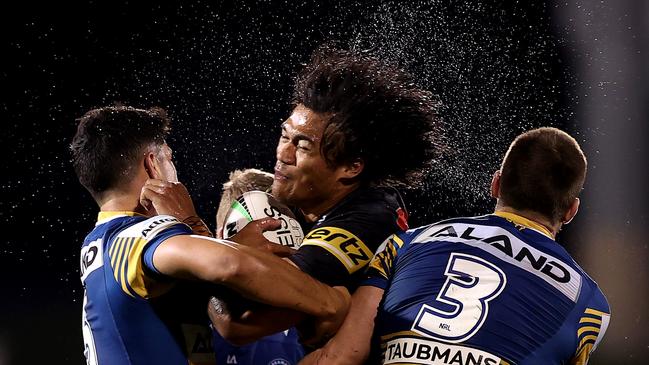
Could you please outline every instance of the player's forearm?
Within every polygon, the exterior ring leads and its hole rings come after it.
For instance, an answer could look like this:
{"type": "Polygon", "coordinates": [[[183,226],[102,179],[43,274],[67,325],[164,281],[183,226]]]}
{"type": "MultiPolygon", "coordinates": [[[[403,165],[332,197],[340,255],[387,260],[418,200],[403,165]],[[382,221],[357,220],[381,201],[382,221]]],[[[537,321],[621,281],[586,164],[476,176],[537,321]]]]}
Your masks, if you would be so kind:
{"type": "Polygon", "coordinates": [[[238,246],[244,255],[241,259],[245,262],[241,262],[233,276],[224,283],[249,298],[273,306],[292,309],[311,315],[319,317],[330,317],[342,312],[346,312],[350,299],[342,293],[318,281],[274,256],[251,248],[238,246]]]}
{"type": "MultiPolygon", "coordinates": [[[[366,360],[369,354],[371,337],[374,327],[374,321],[377,313],[378,307],[383,295],[384,290],[371,286],[361,286],[354,294],[352,298],[352,304],[349,313],[338,332],[324,347],[317,356],[317,361],[312,363],[332,365],[341,364],[349,365],[354,364],[363,364],[366,360]]],[[[316,359],[310,359],[307,364],[316,359]]]]}
{"type": "Polygon", "coordinates": [[[250,299],[273,306],[292,309],[311,315],[329,320],[345,315],[349,302],[349,295],[338,291],[312,278],[273,255],[228,241],[220,241],[198,236],[187,236],[182,235],[169,238],[156,249],[153,258],[154,265],[160,273],[173,277],[185,279],[197,279],[227,286],[250,299]]]}
{"type": "Polygon", "coordinates": [[[255,341],[261,338],[287,329],[293,326],[307,317],[304,313],[299,312],[283,308],[265,307],[260,307],[247,311],[239,317],[233,317],[230,313],[226,313],[220,308],[210,305],[208,311],[209,316],[215,329],[219,332],[221,336],[233,344],[239,346],[255,341]]]}

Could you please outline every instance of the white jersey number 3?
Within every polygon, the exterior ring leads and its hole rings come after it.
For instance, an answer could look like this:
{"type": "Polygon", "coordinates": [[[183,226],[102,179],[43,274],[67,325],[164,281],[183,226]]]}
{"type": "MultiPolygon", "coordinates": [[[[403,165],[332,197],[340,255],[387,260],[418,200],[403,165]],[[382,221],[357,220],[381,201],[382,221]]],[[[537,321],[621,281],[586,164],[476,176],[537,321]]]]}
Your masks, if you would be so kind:
{"type": "Polygon", "coordinates": [[[452,310],[441,310],[430,305],[423,304],[412,327],[413,331],[429,337],[453,343],[463,342],[473,336],[484,323],[489,311],[489,302],[500,294],[506,286],[506,276],[500,268],[481,258],[467,254],[451,253],[445,272],[447,278],[436,298],[437,302],[444,303],[452,310]]]}

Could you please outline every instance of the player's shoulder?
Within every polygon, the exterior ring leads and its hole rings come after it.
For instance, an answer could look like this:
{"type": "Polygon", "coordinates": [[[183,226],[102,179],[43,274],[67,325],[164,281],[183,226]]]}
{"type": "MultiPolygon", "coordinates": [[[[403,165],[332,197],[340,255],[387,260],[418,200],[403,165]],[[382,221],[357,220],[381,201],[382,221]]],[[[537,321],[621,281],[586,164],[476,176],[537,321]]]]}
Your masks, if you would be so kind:
{"type": "Polygon", "coordinates": [[[361,187],[351,193],[340,202],[330,213],[332,215],[354,211],[359,212],[366,212],[372,215],[391,213],[395,211],[403,205],[400,197],[396,189],[385,187],[361,187]]]}
{"type": "Polygon", "coordinates": [[[181,222],[175,217],[167,215],[157,215],[152,217],[133,221],[126,227],[117,233],[116,238],[133,237],[147,240],[151,240],[163,233],[169,231],[180,231],[190,233],[191,229],[185,224],[181,222]]]}
{"type": "Polygon", "coordinates": [[[603,292],[595,282],[595,288],[593,291],[593,295],[590,300],[588,305],[595,308],[599,308],[599,310],[610,315],[611,309],[607,299],[603,292]]]}
{"type": "Polygon", "coordinates": [[[581,278],[581,285],[578,302],[579,301],[583,307],[592,309],[606,314],[610,314],[610,307],[608,302],[604,293],[598,284],[574,259],[564,248],[556,243],[556,247],[563,252],[565,252],[566,263],[572,267],[581,278]]]}
{"type": "Polygon", "coordinates": [[[104,240],[109,240],[124,229],[130,226],[146,219],[144,216],[136,215],[119,214],[119,212],[101,212],[93,230],[85,237],[84,242],[82,246],[85,246],[99,239],[104,240]]]}
{"type": "Polygon", "coordinates": [[[407,228],[406,224],[407,216],[397,193],[385,188],[367,187],[361,187],[348,195],[333,208],[319,219],[316,223],[313,228],[328,227],[339,227],[353,232],[371,231],[388,232],[380,239],[382,240],[390,233],[407,228]],[[402,219],[404,224],[399,224],[402,219]]]}
{"type": "Polygon", "coordinates": [[[403,209],[397,191],[392,189],[373,187],[361,187],[351,193],[318,220],[305,236],[305,240],[329,233],[338,236],[354,237],[368,245],[373,252],[390,234],[407,229],[407,215],[403,209]]]}
{"type": "Polygon", "coordinates": [[[604,293],[595,280],[593,280],[580,266],[579,268],[584,279],[584,287],[582,290],[582,297],[580,300],[584,307],[588,308],[592,311],[610,315],[611,311],[608,301],[604,293]]]}
{"type": "Polygon", "coordinates": [[[441,220],[433,223],[410,229],[404,232],[398,233],[398,236],[405,241],[415,241],[419,239],[423,239],[428,236],[433,232],[446,229],[444,228],[456,224],[467,224],[486,225],[493,224],[490,215],[485,215],[484,216],[466,217],[458,217],[441,220]]]}

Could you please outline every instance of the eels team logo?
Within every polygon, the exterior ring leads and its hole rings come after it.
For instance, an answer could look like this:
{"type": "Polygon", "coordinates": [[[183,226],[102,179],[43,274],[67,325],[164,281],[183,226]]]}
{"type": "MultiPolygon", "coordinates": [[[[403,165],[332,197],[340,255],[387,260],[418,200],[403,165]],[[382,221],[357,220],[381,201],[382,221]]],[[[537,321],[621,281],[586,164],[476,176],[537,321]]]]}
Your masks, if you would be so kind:
{"type": "Polygon", "coordinates": [[[287,360],[280,358],[276,359],[275,359],[268,363],[268,365],[291,365],[287,360]]]}
{"type": "Polygon", "coordinates": [[[296,249],[301,245],[304,235],[300,225],[289,208],[279,202],[270,194],[260,191],[250,191],[245,193],[234,202],[226,215],[225,223],[223,233],[223,238],[227,239],[237,233],[246,225],[251,221],[264,218],[274,218],[281,220],[281,226],[278,230],[264,232],[263,235],[270,241],[296,249]]]}

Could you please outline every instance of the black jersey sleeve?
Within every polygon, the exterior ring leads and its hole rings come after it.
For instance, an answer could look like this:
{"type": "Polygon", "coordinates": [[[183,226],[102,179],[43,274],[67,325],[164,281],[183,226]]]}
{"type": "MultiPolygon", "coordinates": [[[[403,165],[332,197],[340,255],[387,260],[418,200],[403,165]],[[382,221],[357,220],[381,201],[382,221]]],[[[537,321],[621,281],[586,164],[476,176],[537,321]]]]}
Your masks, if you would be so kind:
{"type": "Polygon", "coordinates": [[[351,204],[346,205],[330,216],[326,217],[307,233],[304,240],[297,253],[292,256],[291,260],[304,272],[329,285],[343,285],[349,287],[354,287],[362,276],[362,269],[366,268],[377,250],[387,237],[399,230],[397,223],[399,205],[383,197],[378,199],[357,199],[351,204]]]}

